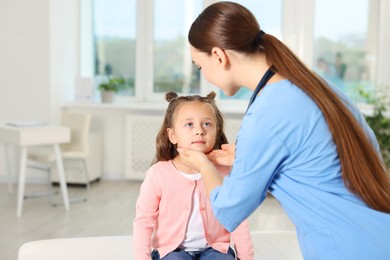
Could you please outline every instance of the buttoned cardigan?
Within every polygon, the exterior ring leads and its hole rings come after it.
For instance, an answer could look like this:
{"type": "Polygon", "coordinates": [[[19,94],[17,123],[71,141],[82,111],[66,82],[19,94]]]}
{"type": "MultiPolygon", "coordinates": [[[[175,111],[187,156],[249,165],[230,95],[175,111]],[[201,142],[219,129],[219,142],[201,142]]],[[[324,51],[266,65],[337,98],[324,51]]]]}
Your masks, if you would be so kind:
{"type": "MultiPolygon", "coordinates": [[[[218,222],[213,213],[202,179],[196,180],[189,179],[180,174],[171,161],[160,161],[150,167],[141,186],[139,195],[136,205],[136,216],[133,223],[133,228],[135,255],[136,260],[150,259],[151,249],[157,249],[161,258],[178,247],[185,238],[187,225],[190,217],[193,194],[196,190],[199,197],[199,205],[204,227],[205,234],[208,244],[216,250],[226,253],[231,243],[232,238],[238,258],[247,260],[254,259],[254,252],[247,221],[244,221],[234,232],[230,233],[218,222]]],[[[219,167],[221,174],[226,175],[229,169],[225,167],[219,167]]]]}

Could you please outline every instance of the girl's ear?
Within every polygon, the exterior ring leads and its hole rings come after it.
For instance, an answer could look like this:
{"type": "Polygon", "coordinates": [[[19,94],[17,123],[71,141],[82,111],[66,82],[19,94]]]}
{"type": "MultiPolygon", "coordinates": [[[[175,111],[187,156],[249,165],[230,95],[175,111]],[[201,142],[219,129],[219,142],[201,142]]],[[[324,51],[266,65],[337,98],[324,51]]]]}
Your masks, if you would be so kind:
{"type": "Polygon", "coordinates": [[[175,145],[176,144],[177,144],[176,136],[172,128],[167,128],[167,134],[169,139],[171,143],[175,145]]]}
{"type": "Polygon", "coordinates": [[[211,52],[212,54],[212,56],[216,62],[224,68],[228,65],[229,61],[229,59],[225,51],[222,49],[218,47],[213,47],[211,52]]]}

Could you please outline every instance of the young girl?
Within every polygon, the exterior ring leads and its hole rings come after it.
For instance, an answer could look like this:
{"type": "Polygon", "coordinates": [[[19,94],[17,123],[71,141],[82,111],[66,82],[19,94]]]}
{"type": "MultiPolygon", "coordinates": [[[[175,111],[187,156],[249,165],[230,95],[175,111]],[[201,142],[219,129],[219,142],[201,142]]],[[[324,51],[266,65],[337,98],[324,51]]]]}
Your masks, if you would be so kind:
{"type": "MultiPolygon", "coordinates": [[[[220,149],[222,144],[228,142],[223,130],[224,124],[222,115],[214,102],[215,92],[210,93],[205,98],[197,95],[178,97],[176,93],[170,92],[166,94],[166,99],[169,103],[163,124],[157,137],[157,149],[155,163],[150,167],[142,184],[136,206],[136,216],[134,223],[135,256],[137,260],[148,259],[207,259],[235,259],[235,254],[230,246],[232,237],[237,255],[237,259],[254,260],[254,253],[247,221],[244,221],[231,235],[217,220],[213,214],[200,173],[185,165],[177,151],[178,147],[192,149],[206,154],[214,149],[220,149]]],[[[216,166],[222,175],[228,175],[229,167],[216,166]]]]}

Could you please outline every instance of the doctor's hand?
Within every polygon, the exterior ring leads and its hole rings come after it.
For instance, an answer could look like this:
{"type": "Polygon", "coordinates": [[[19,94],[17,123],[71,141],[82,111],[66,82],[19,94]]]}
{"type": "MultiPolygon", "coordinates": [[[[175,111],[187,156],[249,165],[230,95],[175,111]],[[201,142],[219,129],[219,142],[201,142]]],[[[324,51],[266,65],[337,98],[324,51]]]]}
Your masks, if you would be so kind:
{"type": "Polygon", "coordinates": [[[201,173],[206,187],[207,196],[210,197],[211,192],[216,186],[220,186],[223,182],[222,175],[218,171],[215,166],[203,152],[182,148],[177,148],[177,150],[180,155],[181,160],[190,167],[195,170],[201,173]]]}
{"type": "Polygon", "coordinates": [[[234,162],[235,156],[235,145],[233,144],[223,144],[220,149],[211,151],[211,152],[207,154],[209,160],[215,164],[226,166],[232,166],[234,162]]]}
{"type": "Polygon", "coordinates": [[[208,159],[207,155],[202,152],[194,150],[182,148],[177,148],[177,150],[185,164],[186,164],[193,169],[200,172],[202,167],[213,163],[208,159]]]}

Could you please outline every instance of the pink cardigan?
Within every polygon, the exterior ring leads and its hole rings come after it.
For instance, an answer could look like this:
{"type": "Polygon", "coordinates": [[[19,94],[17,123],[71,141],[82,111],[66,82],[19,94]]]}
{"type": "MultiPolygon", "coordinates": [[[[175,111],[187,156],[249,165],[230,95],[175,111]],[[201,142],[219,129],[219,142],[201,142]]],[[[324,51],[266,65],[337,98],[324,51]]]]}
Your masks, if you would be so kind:
{"type": "MultiPolygon", "coordinates": [[[[214,216],[212,210],[202,179],[196,181],[188,179],[180,174],[171,161],[161,161],[151,166],[146,175],[141,187],[139,196],[136,205],[136,216],[133,223],[133,228],[135,256],[135,260],[151,259],[151,248],[158,250],[161,258],[178,247],[184,238],[189,217],[194,189],[198,191],[199,197],[200,210],[204,225],[205,232],[205,236],[210,246],[219,251],[226,253],[230,244],[230,234],[217,220],[214,216]]],[[[250,260],[254,259],[254,251],[249,230],[248,222],[244,221],[235,231],[231,233],[238,259],[250,260]]],[[[220,174],[227,175],[227,168],[223,167],[220,174]]]]}

